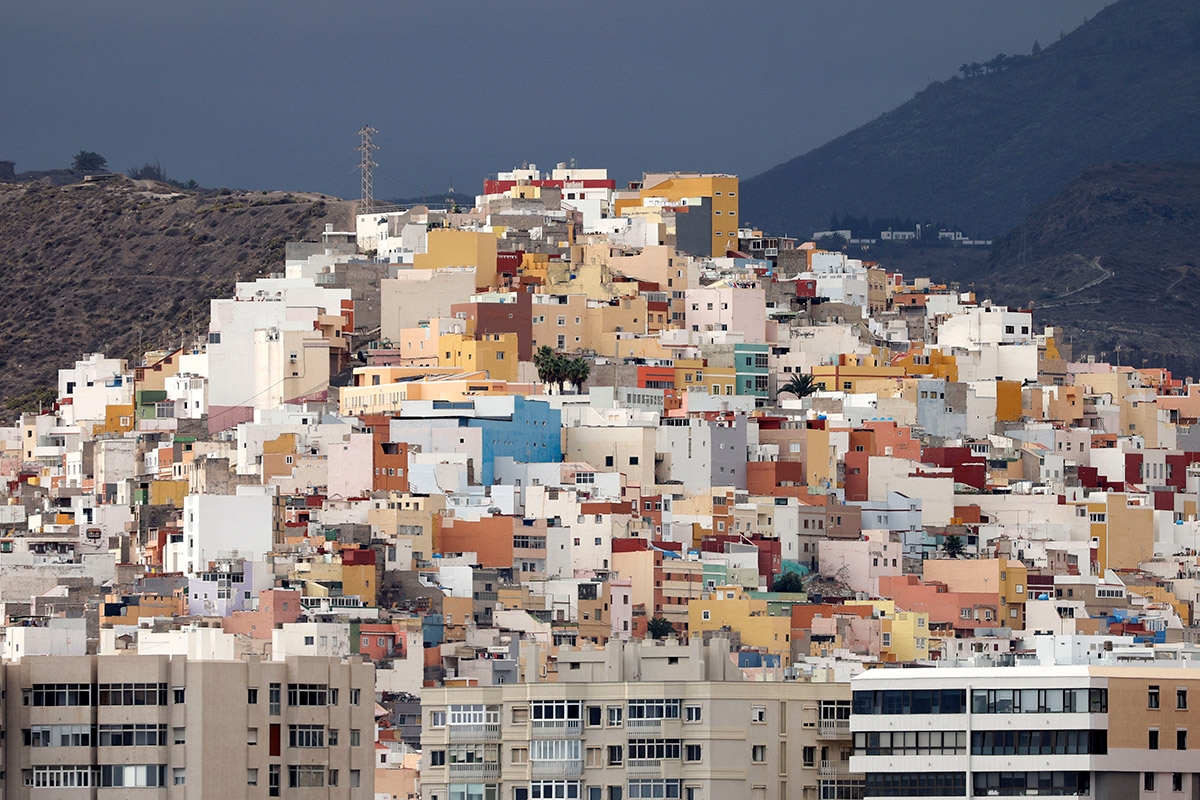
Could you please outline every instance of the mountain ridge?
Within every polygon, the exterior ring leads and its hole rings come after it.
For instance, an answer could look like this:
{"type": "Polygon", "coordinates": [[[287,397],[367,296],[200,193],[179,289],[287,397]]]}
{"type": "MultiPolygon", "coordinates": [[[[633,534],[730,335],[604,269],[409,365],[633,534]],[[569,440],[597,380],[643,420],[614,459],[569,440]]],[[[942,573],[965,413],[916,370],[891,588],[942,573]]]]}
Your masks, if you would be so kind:
{"type": "Polygon", "coordinates": [[[996,236],[1016,226],[1024,214],[1053,195],[1089,165],[1107,161],[1200,160],[1200,4],[1178,0],[1120,0],[1036,55],[1011,58],[1007,69],[973,78],[955,77],[929,85],[910,100],[870,122],[815,149],[742,182],[741,215],[746,224],[772,231],[798,233],[801,237],[824,227],[832,214],[878,217],[899,216],[944,221],[979,236],[996,236]]]}

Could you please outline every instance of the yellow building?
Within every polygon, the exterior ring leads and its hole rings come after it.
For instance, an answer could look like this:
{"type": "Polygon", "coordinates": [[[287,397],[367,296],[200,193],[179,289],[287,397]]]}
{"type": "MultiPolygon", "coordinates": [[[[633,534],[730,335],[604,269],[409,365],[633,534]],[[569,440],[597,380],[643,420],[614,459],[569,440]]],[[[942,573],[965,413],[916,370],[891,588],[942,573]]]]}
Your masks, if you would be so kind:
{"type": "MultiPolygon", "coordinates": [[[[700,213],[703,206],[692,211],[691,200],[706,201],[711,214],[709,233],[711,247],[708,253],[694,253],[698,255],[724,256],[727,249],[736,248],[738,241],[739,212],[738,199],[739,182],[737,176],[720,174],[676,173],[644,174],[643,185],[636,200],[632,198],[619,199],[614,202],[617,215],[626,215],[626,211],[687,206],[689,213],[700,213]]],[[[676,234],[678,237],[680,225],[677,217],[676,234]]]]}
{"type": "Polygon", "coordinates": [[[427,232],[427,253],[419,253],[414,256],[414,269],[437,269],[451,267],[476,267],[476,286],[489,287],[496,285],[497,239],[495,232],[435,228],[427,232]]]}
{"type": "Polygon", "coordinates": [[[486,334],[477,338],[464,334],[451,334],[438,337],[438,356],[441,367],[456,367],[469,372],[480,371],[486,372],[489,378],[497,380],[516,381],[518,374],[518,335],[511,333],[498,334],[486,334]]]}
{"type": "Polygon", "coordinates": [[[691,600],[688,604],[688,634],[692,636],[711,631],[730,630],[739,632],[742,644],[753,647],[760,647],[772,653],[790,656],[791,616],[769,616],[767,599],[753,599],[742,587],[725,585],[713,588],[703,599],[691,600]]]}
{"type": "Polygon", "coordinates": [[[675,387],[677,391],[702,390],[713,396],[733,396],[736,391],[736,369],[731,367],[727,368],[706,366],[704,359],[676,359],[674,363],[675,371],[675,387]]]}
{"type": "Polygon", "coordinates": [[[123,404],[109,405],[105,409],[105,423],[95,426],[92,431],[93,436],[108,433],[125,433],[134,430],[134,404],[123,404]]]}
{"type": "Polygon", "coordinates": [[[902,367],[883,363],[881,359],[874,355],[840,355],[838,364],[814,366],[811,371],[814,382],[827,391],[863,392],[877,390],[879,383],[893,382],[906,376],[906,370],[902,367]]]}
{"type": "Polygon", "coordinates": [[[1088,498],[1086,507],[1089,518],[1092,540],[1096,542],[1100,569],[1133,570],[1139,567],[1140,562],[1152,560],[1154,552],[1154,538],[1153,507],[1142,503],[1142,498],[1131,498],[1123,493],[1095,493],[1088,498]]]}
{"type": "Polygon", "coordinates": [[[956,358],[950,352],[944,352],[937,348],[927,348],[919,346],[892,361],[892,365],[903,369],[905,375],[912,377],[916,376],[942,379],[956,383],[958,379],[958,367],[956,358]]]}

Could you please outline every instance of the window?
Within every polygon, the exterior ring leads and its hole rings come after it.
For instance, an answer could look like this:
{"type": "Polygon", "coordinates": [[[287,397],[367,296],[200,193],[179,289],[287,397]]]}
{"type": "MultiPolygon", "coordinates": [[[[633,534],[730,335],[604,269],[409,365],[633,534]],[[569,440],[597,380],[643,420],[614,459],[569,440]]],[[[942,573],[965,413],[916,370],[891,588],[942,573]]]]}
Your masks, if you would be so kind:
{"type": "MultiPolygon", "coordinates": [[[[104,683],[96,686],[96,696],[98,705],[103,706],[166,705],[166,685],[159,683],[142,683],[112,684],[104,683]]],[[[45,705],[70,705],[85,704],[72,702],[60,703],[45,703],[45,705]]],[[[43,705],[37,701],[37,685],[35,685],[34,705],[43,705]]],[[[58,686],[71,687],[71,684],[58,686]]]]}
{"type": "Polygon", "coordinates": [[[802,750],[803,766],[807,767],[811,767],[815,766],[816,750],[816,746],[804,746],[802,750]]]}
{"type": "Polygon", "coordinates": [[[249,688],[247,695],[247,703],[252,705],[257,704],[258,700],[258,688],[249,688]]]}
{"type": "Polygon", "coordinates": [[[255,768],[249,768],[247,771],[247,786],[258,786],[258,770],[255,768]]]}
{"type": "Polygon", "coordinates": [[[1187,699],[1187,689],[1176,689],[1176,708],[1180,710],[1185,710],[1188,708],[1187,699]]]}
{"type": "Polygon", "coordinates": [[[1182,773],[1174,772],[1176,773],[1172,773],[1172,792],[1183,792],[1183,777],[1182,773]]]}
{"type": "Polygon", "coordinates": [[[757,744],[752,746],[752,763],[766,763],[766,745],[757,744]]]}
{"type": "Polygon", "coordinates": [[[174,704],[184,704],[186,695],[185,688],[177,687],[172,690],[174,704]]]}
{"type": "Polygon", "coordinates": [[[1151,792],[1155,790],[1155,773],[1149,772],[1145,772],[1143,778],[1143,787],[1145,791],[1151,792]]]}
{"type": "Polygon", "coordinates": [[[528,747],[513,747],[511,751],[511,759],[513,764],[524,764],[529,762],[529,751],[528,747]]]}
{"type": "Polygon", "coordinates": [[[173,744],[177,745],[181,745],[185,744],[185,739],[186,729],[182,727],[175,727],[173,730],[173,744]]]}
{"type": "Polygon", "coordinates": [[[337,746],[338,742],[338,729],[328,729],[328,745],[331,747],[337,746]]]}
{"type": "Polygon", "coordinates": [[[607,715],[608,719],[608,726],[613,727],[618,727],[622,726],[623,710],[621,706],[608,706],[608,711],[607,715]]]}
{"type": "Polygon", "coordinates": [[[339,771],[338,769],[332,769],[332,768],[328,770],[328,785],[332,787],[338,785],[339,771]]]}
{"type": "Polygon", "coordinates": [[[288,683],[288,706],[324,706],[329,705],[329,692],[326,684],[296,684],[288,683]]]}
{"type": "Polygon", "coordinates": [[[166,765],[157,764],[132,765],[103,765],[99,767],[101,787],[156,787],[165,785],[166,773],[166,765]]]}
{"type": "Polygon", "coordinates": [[[1160,706],[1160,693],[1159,686],[1155,685],[1148,686],[1147,708],[1152,709],[1158,709],[1160,706]]]}
{"type": "Polygon", "coordinates": [[[692,723],[702,722],[702,706],[696,705],[685,706],[685,722],[692,723]]]}
{"type": "Polygon", "coordinates": [[[1159,731],[1156,729],[1150,729],[1148,732],[1148,750],[1155,750],[1159,749],[1159,731]]]}
{"type": "Polygon", "coordinates": [[[581,800],[581,783],[577,781],[549,780],[535,780],[530,782],[530,792],[529,797],[533,800],[581,800]]]}
{"type": "MultiPolygon", "coordinates": [[[[355,747],[360,746],[361,735],[359,729],[350,729],[350,746],[355,747]]],[[[439,712],[433,712],[436,714],[439,712]]],[[[444,712],[442,712],[444,716],[444,712]]]]}
{"type": "Polygon", "coordinates": [[[754,723],[766,723],[766,706],[753,706],[751,720],[754,723]]]}
{"type": "Polygon", "coordinates": [[[185,768],[181,767],[174,767],[172,775],[172,781],[173,785],[185,785],[185,768]]]}
{"type": "Polygon", "coordinates": [[[350,772],[350,786],[356,788],[360,786],[360,770],[352,769],[350,772]]]}
{"type": "MultiPolygon", "coordinates": [[[[361,699],[361,689],[357,688],[351,688],[349,691],[350,705],[355,706],[360,705],[361,699]]],[[[336,693],[335,698],[332,704],[336,704],[336,693]]]]}
{"type": "Polygon", "coordinates": [[[281,684],[272,682],[269,686],[269,711],[270,715],[280,715],[281,693],[281,684]]]}
{"type": "Polygon", "coordinates": [[[608,748],[608,764],[611,766],[618,766],[623,764],[623,747],[620,745],[610,745],[608,748]]]}
{"type": "Polygon", "coordinates": [[[269,766],[269,796],[276,797],[280,797],[281,765],[273,764],[269,766]]]}
{"type": "Polygon", "coordinates": [[[1187,750],[1187,729],[1177,729],[1176,736],[1176,749],[1182,751],[1187,750]]]}
{"type": "Polygon", "coordinates": [[[685,760],[689,762],[700,762],[702,759],[702,748],[700,744],[687,744],[685,747],[685,760]]]}
{"type": "Polygon", "coordinates": [[[585,762],[587,767],[600,767],[604,766],[603,761],[603,748],[599,747],[587,747],[585,753],[585,762]]]}
{"type": "Polygon", "coordinates": [[[323,725],[302,725],[288,725],[289,747],[296,748],[325,748],[325,729],[323,725]]]}
{"type": "Polygon", "coordinates": [[[592,727],[600,727],[603,723],[603,711],[601,706],[587,706],[587,724],[592,727]]]}
{"type": "Polygon", "coordinates": [[[325,786],[325,767],[320,765],[289,765],[289,788],[312,788],[325,786]]]}

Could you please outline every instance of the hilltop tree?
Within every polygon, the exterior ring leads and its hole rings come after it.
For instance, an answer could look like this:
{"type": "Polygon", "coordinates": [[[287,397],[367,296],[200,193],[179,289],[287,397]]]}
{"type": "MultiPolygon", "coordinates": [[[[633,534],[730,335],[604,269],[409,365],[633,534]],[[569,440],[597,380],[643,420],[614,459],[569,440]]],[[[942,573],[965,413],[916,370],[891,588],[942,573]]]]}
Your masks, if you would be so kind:
{"type": "Polygon", "coordinates": [[[106,158],[95,152],[82,150],[74,156],[71,169],[75,171],[90,172],[98,172],[107,170],[107,162],[106,158]]]}
{"type": "Polygon", "coordinates": [[[1031,54],[1036,57],[1042,50],[1041,46],[1038,40],[1035,40],[1032,47],[1031,54]]]}
{"type": "Polygon", "coordinates": [[[675,629],[672,623],[663,617],[657,616],[648,620],[647,627],[647,634],[653,639],[658,640],[675,634],[675,629]]]}
{"type": "Polygon", "coordinates": [[[803,581],[802,577],[798,572],[788,571],[775,576],[773,583],[773,591],[784,593],[796,593],[803,592],[803,581]]]}
{"type": "Polygon", "coordinates": [[[946,555],[951,558],[958,558],[965,554],[965,546],[962,537],[955,535],[949,535],[944,541],[943,545],[946,555]]]}
{"type": "Polygon", "coordinates": [[[792,394],[798,399],[802,399],[818,391],[818,385],[814,380],[812,374],[798,373],[793,373],[787,383],[778,389],[778,394],[792,394]]]}

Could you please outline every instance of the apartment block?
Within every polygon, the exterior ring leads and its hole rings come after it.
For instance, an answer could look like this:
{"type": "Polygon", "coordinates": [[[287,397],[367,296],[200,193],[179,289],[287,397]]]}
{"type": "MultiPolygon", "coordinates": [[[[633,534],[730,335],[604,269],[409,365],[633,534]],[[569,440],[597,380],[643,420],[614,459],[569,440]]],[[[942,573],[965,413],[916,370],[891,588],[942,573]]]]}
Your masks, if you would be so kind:
{"type": "Polygon", "coordinates": [[[1193,701],[1200,688],[1200,673],[1181,667],[1018,666],[1007,667],[871,670],[853,680],[853,769],[866,773],[864,797],[1088,796],[1100,800],[1136,798],[1194,798],[1200,795],[1200,743],[1188,733],[1200,729],[1200,712],[1193,701]]]}
{"type": "Polygon", "coordinates": [[[732,672],[727,652],[702,659],[699,639],[688,646],[610,643],[608,649],[559,653],[559,682],[427,689],[423,692],[422,791],[426,800],[626,800],[649,798],[791,800],[861,796],[861,777],[850,774],[850,695],[847,683],[771,682],[713,679],[732,672]]]}
{"type": "Polygon", "coordinates": [[[253,656],[240,661],[192,660],[181,656],[121,655],[117,656],[35,656],[4,664],[4,798],[144,797],[173,798],[372,798],[374,785],[374,666],[368,661],[295,656],[282,661],[263,661],[253,656]]]}

